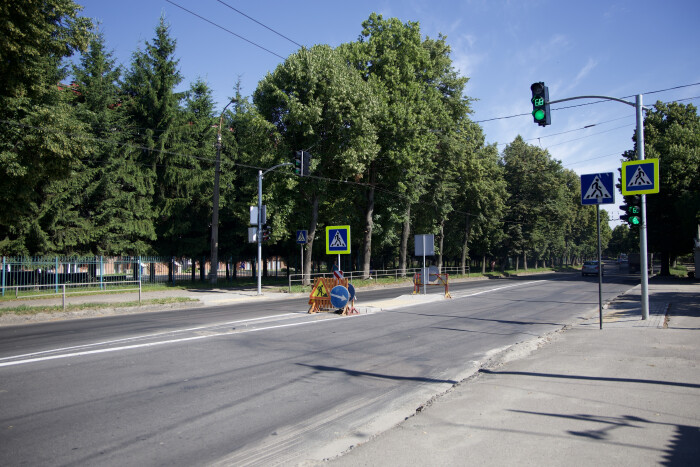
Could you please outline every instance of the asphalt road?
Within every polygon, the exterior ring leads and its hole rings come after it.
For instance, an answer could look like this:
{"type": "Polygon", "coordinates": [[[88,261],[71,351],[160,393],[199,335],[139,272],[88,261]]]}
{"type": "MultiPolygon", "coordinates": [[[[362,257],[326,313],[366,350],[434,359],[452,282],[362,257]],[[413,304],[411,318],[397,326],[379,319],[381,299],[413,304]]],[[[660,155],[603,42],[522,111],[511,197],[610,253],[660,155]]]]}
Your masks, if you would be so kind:
{"type": "MultiPolygon", "coordinates": [[[[25,326],[0,329],[0,465],[191,465],[195,464],[252,465],[294,464],[333,456],[404,419],[432,397],[442,393],[476,369],[495,350],[554,331],[598,309],[597,280],[574,273],[451,284],[453,299],[434,302],[348,317],[331,314],[307,315],[305,299],[248,304],[25,326]]],[[[632,278],[606,270],[603,299],[610,299],[633,286],[632,278]]],[[[357,293],[364,302],[408,293],[411,289],[387,289],[357,293]]]]}

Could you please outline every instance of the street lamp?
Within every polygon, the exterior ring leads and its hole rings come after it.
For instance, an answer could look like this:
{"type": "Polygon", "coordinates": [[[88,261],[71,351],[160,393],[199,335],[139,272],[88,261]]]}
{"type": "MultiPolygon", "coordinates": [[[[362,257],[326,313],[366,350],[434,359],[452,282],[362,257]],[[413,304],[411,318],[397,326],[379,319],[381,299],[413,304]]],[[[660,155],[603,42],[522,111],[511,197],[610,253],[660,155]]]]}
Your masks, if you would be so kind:
{"type": "Polygon", "coordinates": [[[217,136],[217,148],[215,168],[214,188],[213,197],[212,225],[211,232],[211,256],[210,279],[211,284],[216,285],[218,276],[218,236],[219,214],[219,190],[220,168],[220,155],[222,144],[222,136],[221,131],[224,113],[230,104],[237,102],[237,99],[233,99],[223,108],[220,118],[217,136]]]}

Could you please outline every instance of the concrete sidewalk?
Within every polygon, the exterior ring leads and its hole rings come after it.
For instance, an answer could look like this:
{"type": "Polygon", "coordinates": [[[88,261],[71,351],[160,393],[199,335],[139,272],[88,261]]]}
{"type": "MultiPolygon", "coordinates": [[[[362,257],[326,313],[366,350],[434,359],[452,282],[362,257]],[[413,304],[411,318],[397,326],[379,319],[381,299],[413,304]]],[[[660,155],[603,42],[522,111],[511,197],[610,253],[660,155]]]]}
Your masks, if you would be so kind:
{"type": "Polygon", "coordinates": [[[597,311],[586,321],[530,344],[530,354],[524,356],[515,349],[505,353],[500,360],[485,363],[479,373],[425,407],[396,427],[326,463],[335,466],[380,465],[384,466],[509,465],[639,466],[656,465],[700,465],[700,284],[687,281],[668,281],[657,279],[650,282],[650,320],[642,321],[638,287],[614,301],[606,311],[603,327],[600,331],[597,311]]]}

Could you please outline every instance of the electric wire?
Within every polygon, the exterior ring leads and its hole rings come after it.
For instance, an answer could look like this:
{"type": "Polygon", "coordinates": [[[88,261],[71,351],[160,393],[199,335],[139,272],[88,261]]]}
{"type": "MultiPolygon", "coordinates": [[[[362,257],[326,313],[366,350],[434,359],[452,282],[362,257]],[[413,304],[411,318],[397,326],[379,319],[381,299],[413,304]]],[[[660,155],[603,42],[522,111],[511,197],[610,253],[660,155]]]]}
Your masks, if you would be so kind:
{"type": "Polygon", "coordinates": [[[222,30],[247,42],[252,45],[261,49],[283,60],[287,59],[286,58],[246,38],[216,23],[186,8],[178,4],[171,0],[165,0],[165,1],[210,24],[222,30]]]}
{"type": "Polygon", "coordinates": [[[304,46],[273,29],[258,21],[246,14],[221,0],[217,0],[218,2],[236,12],[256,23],[272,32],[294,44],[300,47],[304,46]]]}

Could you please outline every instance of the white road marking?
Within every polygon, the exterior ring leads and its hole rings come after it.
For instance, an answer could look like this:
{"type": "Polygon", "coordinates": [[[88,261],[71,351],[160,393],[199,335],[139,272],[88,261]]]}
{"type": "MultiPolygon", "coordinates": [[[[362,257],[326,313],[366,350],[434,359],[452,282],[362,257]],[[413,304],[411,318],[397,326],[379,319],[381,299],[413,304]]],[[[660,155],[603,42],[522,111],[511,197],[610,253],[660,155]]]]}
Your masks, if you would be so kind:
{"type": "Polygon", "coordinates": [[[254,318],[207,325],[175,330],[167,331],[139,336],[135,336],[126,338],[68,347],[60,348],[8,357],[0,358],[0,361],[19,358],[33,357],[46,354],[86,348],[113,344],[159,337],[165,335],[186,332],[198,331],[204,329],[258,321],[266,319],[274,319],[299,315],[298,313],[287,313],[283,314],[258,318],[254,318]]]}
{"type": "MultiPolygon", "coordinates": [[[[297,313],[286,313],[278,315],[220,323],[213,325],[200,326],[178,330],[168,331],[146,335],[82,345],[60,348],[8,357],[0,358],[0,367],[6,367],[66,358],[71,358],[89,355],[153,347],[163,345],[219,337],[232,334],[231,331],[153,342],[101,349],[81,351],[57,355],[45,355],[47,354],[112,344],[159,337],[164,335],[201,330],[211,328],[291,316],[301,316],[297,313]],[[10,360],[19,358],[22,360],[6,361],[2,360],[10,360]]],[[[327,322],[331,320],[314,320],[298,323],[284,324],[244,330],[237,330],[237,333],[247,333],[291,327],[309,324],[315,324],[327,322]]],[[[489,289],[458,297],[456,298],[465,298],[509,288],[543,282],[545,280],[537,280],[489,289]]],[[[354,315],[345,316],[338,319],[345,319],[363,316],[370,316],[370,314],[354,315]]]]}

